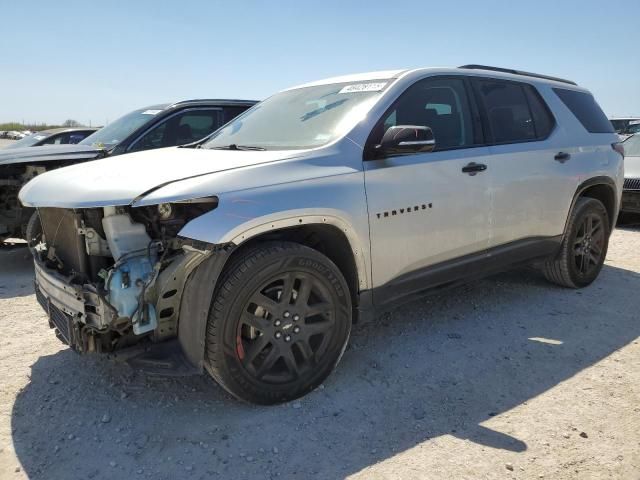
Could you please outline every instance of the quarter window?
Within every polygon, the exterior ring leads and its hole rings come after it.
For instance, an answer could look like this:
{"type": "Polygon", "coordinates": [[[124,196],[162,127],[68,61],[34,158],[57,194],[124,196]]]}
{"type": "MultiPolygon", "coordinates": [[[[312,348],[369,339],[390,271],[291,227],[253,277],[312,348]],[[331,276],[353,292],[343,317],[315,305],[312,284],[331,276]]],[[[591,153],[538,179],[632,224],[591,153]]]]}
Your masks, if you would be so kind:
{"type": "Polygon", "coordinates": [[[592,95],[586,92],[558,88],[554,88],[553,90],[589,133],[614,133],[613,126],[599,106],[592,95]]]}
{"type": "Polygon", "coordinates": [[[436,150],[444,150],[469,146],[474,144],[472,121],[468,98],[463,80],[450,78],[430,78],[418,82],[407,89],[387,112],[371,133],[368,144],[379,144],[385,131],[390,127],[403,125],[424,126],[432,129],[436,143],[436,150]]]}

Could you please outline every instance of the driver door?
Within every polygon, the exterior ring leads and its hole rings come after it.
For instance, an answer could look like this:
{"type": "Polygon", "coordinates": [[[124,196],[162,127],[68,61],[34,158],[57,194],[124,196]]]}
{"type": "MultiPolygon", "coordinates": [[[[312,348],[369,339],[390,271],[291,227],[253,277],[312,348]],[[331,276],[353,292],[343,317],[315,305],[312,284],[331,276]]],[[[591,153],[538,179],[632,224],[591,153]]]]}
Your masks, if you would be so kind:
{"type": "Polygon", "coordinates": [[[492,236],[489,223],[491,204],[489,190],[490,184],[488,171],[464,172],[470,164],[486,165],[489,149],[483,146],[478,117],[470,96],[466,80],[461,77],[432,77],[417,82],[407,89],[381,118],[369,137],[366,151],[379,144],[386,129],[392,126],[413,125],[431,127],[436,145],[433,152],[405,154],[365,160],[364,167],[370,227],[372,274],[375,304],[379,305],[444,282],[467,270],[471,261],[484,255],[492,236]]]}

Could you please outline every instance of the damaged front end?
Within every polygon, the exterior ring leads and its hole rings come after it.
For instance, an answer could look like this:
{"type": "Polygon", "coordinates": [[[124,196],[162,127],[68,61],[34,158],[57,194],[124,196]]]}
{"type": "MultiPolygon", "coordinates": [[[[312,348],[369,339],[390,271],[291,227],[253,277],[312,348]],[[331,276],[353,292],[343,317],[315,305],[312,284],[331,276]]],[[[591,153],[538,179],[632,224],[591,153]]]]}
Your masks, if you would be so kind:
{"type": "Polygon", "coordinates": [[[187,280],[196,267],[216,249],[214,245],[179,237],[178,233],[188,221],[217,207],[217,198],[210,197],[191,201],[140,207],[115,207],[72,209],[58,208],[38,208],[42,229],[42,239],[33,249],[35,260],[35,287],[38,301],[48,313],[51,325],[59,338],[79,353],[96,352],[112,352],[135,345],[157,343],[177,336],[181,301],[187,280]]]}

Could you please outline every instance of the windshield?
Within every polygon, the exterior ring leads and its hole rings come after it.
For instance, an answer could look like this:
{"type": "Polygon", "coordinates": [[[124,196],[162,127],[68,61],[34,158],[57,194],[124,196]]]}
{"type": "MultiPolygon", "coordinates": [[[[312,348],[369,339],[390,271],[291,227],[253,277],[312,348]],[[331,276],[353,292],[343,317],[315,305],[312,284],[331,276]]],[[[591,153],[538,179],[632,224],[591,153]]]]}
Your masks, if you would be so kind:
{"type": "Polygon", "coordinates": [[[640,134],[637,134],[630,137],[625,141],[623,143],[625,154],[625,156],[640,156],[640,134]]]}
{"type": "Polygon", "coordinates": [[[163,110],[164,105],[160,106],[137,110],[129,113],[110,123],[78,143],[84,145],[90,145],[94,147],[110,149],[118,144],[140,127],[150,121],[159,113],[163,110]]]}
{"type": "Polygon", "coordinates": [[[222,129],[218,130],[202,148],[229,148],[233,149],[254,148],[270,150],[307,149],[321,146],[329,143],[347,133],[367,112],[375,102],[389,81],[382,80],[372,81],[344,83],[299,88],[278,93],[262,102],[235,119],[222,129]]]}
{"type": "Polygon", "coordinates": [[[29,147],[34,145],[40,141],[46,139],[47,135],[40,134],[35,132],[35,134],[29,135],[19,140],[12,143],[4,148],[16,148],[29,147]]]}

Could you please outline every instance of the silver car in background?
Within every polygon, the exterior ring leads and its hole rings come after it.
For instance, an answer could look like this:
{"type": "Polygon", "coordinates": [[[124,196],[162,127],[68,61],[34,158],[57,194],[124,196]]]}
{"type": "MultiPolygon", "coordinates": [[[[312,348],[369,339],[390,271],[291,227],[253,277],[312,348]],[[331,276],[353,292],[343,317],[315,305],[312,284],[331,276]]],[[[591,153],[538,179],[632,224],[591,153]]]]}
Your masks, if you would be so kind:
{"type": "Polygon", "coordinates": [[[44,234],[35,250],[36,293],[59,337],[78,352],[111,352],[134,345],[154,345],[174,338],[192,365],[206,371],[235,397],[267,405],[296,398],[316,388],[332,371],[345,351],[352,323],[434,288],[450,286],[521,263],[538,262],[549,280],[573,289],[589,285],[599,274],[619,208],[623,179],[623,155],[613,128],[589,92],[570,81],[507,69],[469,65],[458,68],[434,68],[377,72],[328,79],[285,90],[261,102],[212,135],[205,144],[143,152],[55,170],[36,177],[19,192],[23,204],[38,208],[44,234]]]}

